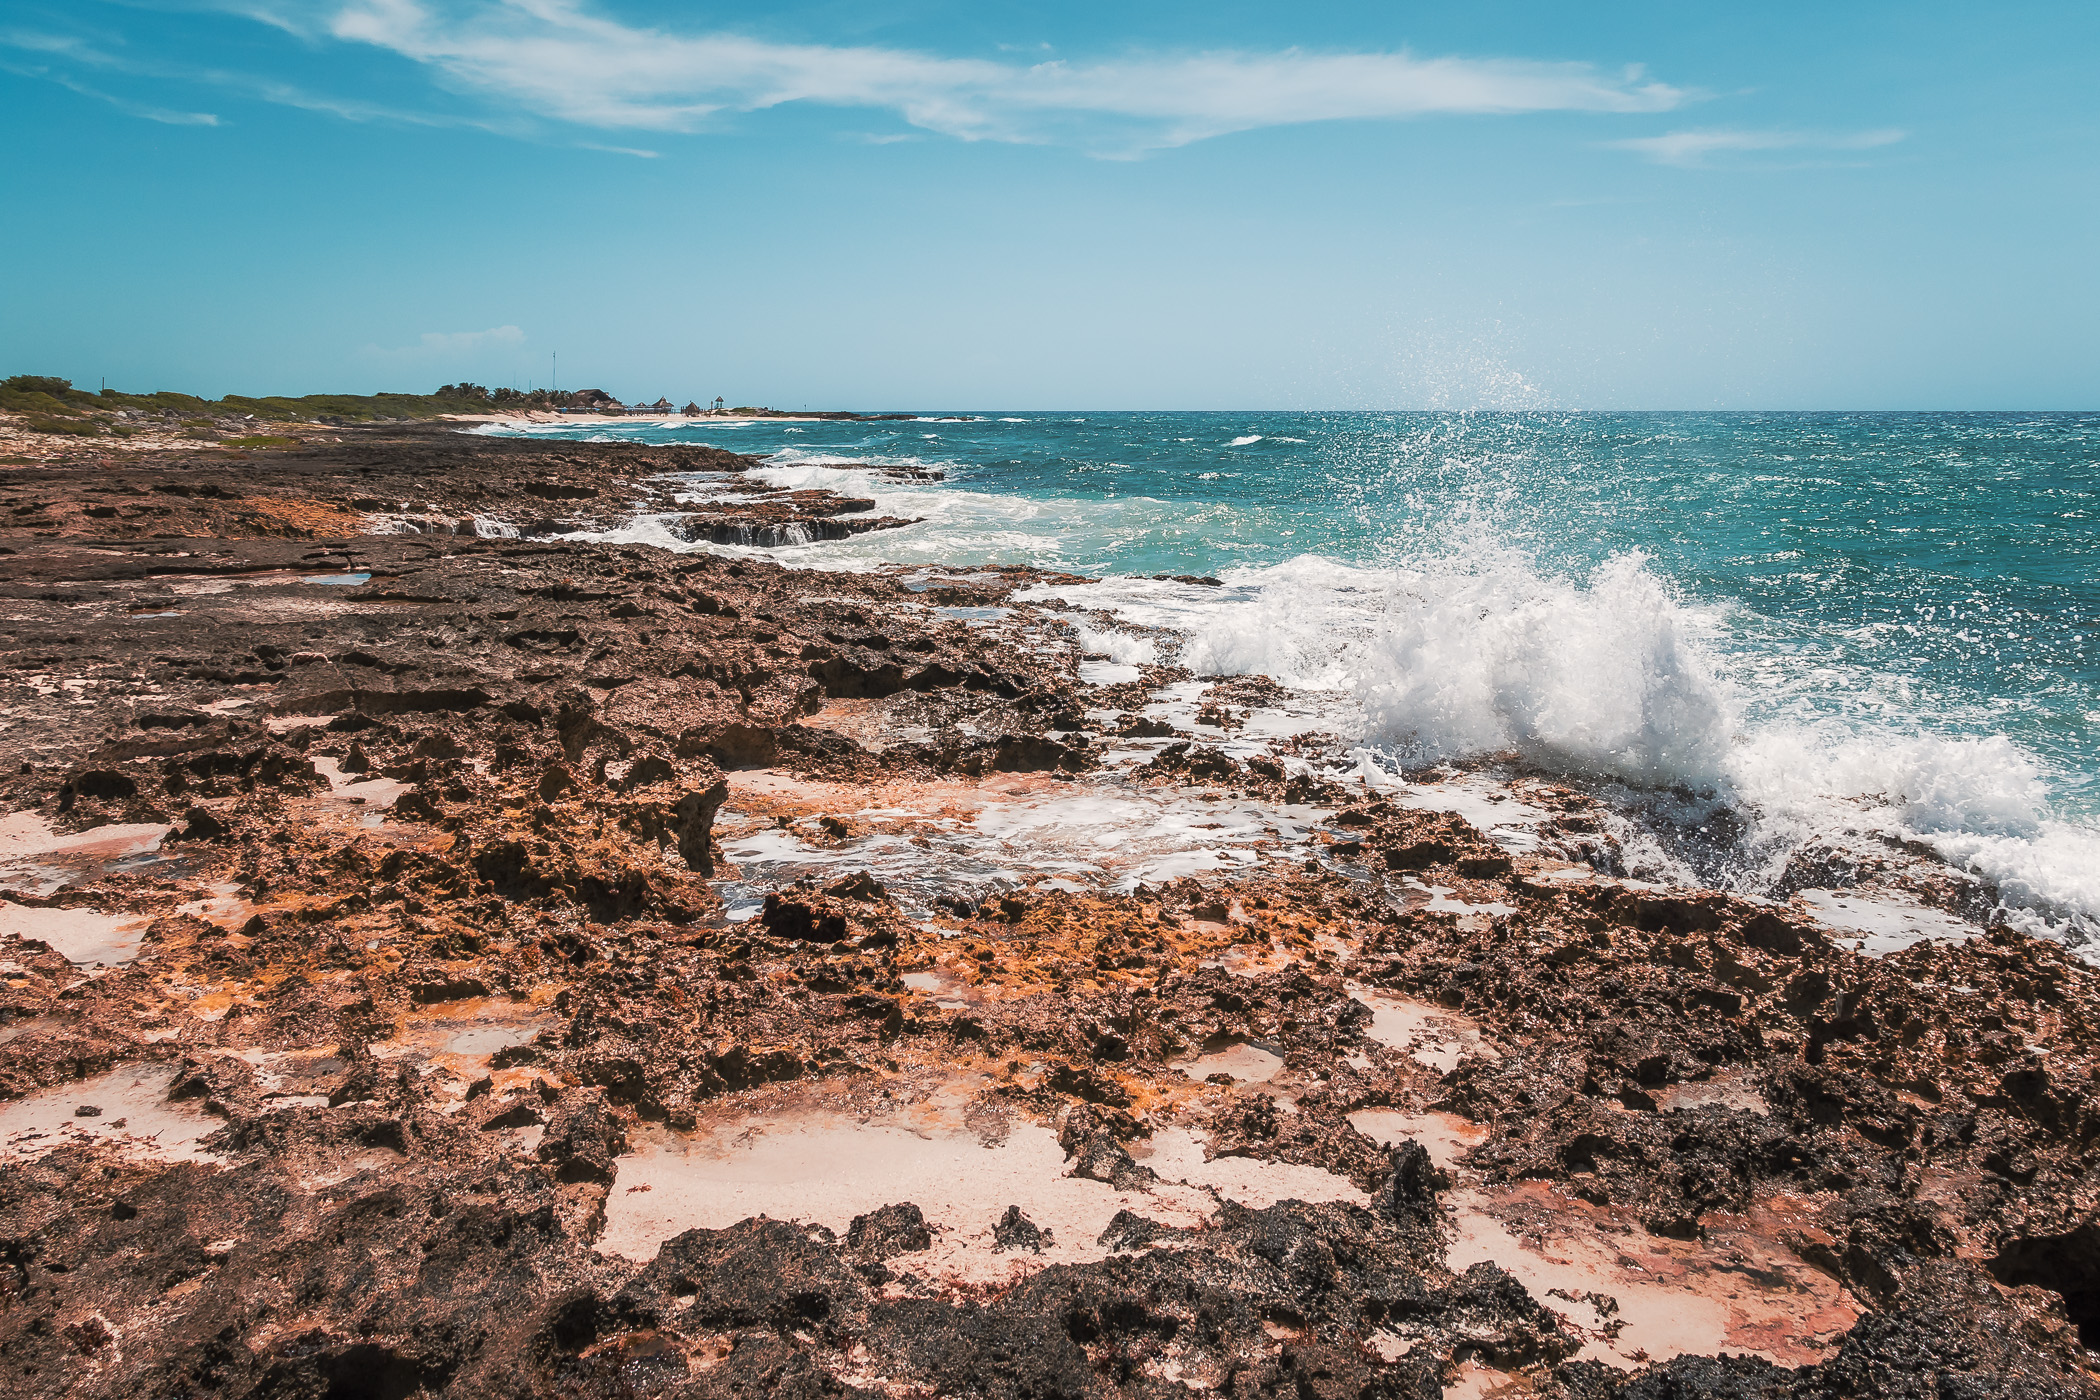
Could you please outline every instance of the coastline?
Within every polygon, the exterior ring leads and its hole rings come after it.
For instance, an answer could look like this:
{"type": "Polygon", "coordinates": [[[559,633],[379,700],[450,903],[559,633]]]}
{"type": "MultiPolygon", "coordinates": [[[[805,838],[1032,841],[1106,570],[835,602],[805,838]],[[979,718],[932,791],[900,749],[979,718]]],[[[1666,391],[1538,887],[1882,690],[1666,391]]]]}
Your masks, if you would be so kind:
{"type": "MultiPolygon", "coordinates": [[[[108,457],[184,452],[282,450],[343,440],[342,433],[360,431],[371,425],[280,418],[261,423],[238,413],[184,420],[177,416],[117,435],[95,436],[88,440],[32,426],[24,414],[0,410],[0,468],[29,464],[75,460],[85,451],[108,457]],[[250,434],[271,440],[256,448],[243,442],[250,434]]],[[[605,414],[534,411],[443,414],[419,421],[542,426],[672,427],[697,424],[744,426],[756,423],[800,423],[840,421],[842,415],[741,415],[725,413],[689,417],[681,414],[605,414]]],[[[381,426],[401,426],[389,420],[381,420],[381,426]]]]}
{"type": "MultiPolygon", "coordinates": [[[[444,421],[525,423],[550,426],[567,424],[626,425],[669,427],[710,424],[801,423],[839,420],[839,415],[801,415],[785,413],[772,413],[761,415],[740,415],[728,412],[696,415],[632,413],[610,414],[536,410],[519,413],[447,414],[444,421]]],[[[867,421],[879,421],[896,416],[880,415],[867,421]]]]}
{"type": "MultiPolygon", "coordinates": [[[[5,747],[7,1038],[0,1041],[0,1149],[19,1165],[0,1210],[65,1272],[13,1315],[17,1393],[51,1393],[59,1353],[90,1357],[107,1394],[186,1381],[216,1330],[268,1302],[297,1320],[238,1325],[226,1365],[249,1382],[305,1383],[363,1346],[448,1385],[514,1365],[862,1387],[981,1388],[1024,1352],[1046,1388],[1085,1394],[1105,1368],[1172,1382],[1415,1392],[1611,1396],[1644,1367],[1689,1386],[1728,1373],[1780,1394],[1845,1394],[1852,1375],[1997,1375],[2033,1394],[2090,1394],[2090,1361],[2050,1281],[2076,1294],[2100,1041],[2100,975],[2047,942],[1963,924],[1969,894],[1892,850],[1882,892],[1907,893],[1921,939],[1877,923],[1873,887],[1767,904],[1618,877],[1592,798],[1508,764],[1377,776],[1322,741],[1315,704],[1257,676],[1225,680],[1082,653],[1075,631],[1112,625],[1054,591],[1075,578],[1010,567],[834,573],[558,538],[619,523],[663,472],[743,474],[753,461],[713,447],[543,442],[381,426],[242,457],[138,447],[120,467],[22,466],[0,568],[15,627],[5,747]],[[225,1241],[178,1309],[108,1261],[113,1201],[134,1258],[173,1260],[187,1240],[225,1241]],[[375,1329],[343,1286],[368,1256],[399,1272],[375,1329]],[[340,1285],[293,1302],[275,1281],[302,1272],[340,1285]],[[446,1361],[424,1338],[476,1332],[484,1340],[446,1361]],[[423,1285],[417,1270],[476,1277],[472,1291],[423,1285]]],[[[683,509],[699,539],[897,526],[838,493],[765,491],[683,509]]]]}

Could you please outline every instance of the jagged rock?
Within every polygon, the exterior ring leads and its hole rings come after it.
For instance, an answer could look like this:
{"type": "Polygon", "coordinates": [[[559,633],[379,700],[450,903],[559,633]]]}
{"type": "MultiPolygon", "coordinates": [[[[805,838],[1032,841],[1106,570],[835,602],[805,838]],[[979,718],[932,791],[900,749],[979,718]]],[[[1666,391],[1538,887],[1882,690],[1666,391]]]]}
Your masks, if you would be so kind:
{"type": "Polygon", "coordinates": [[[851,1222],[847,1236],[848,1247],[877,1259],[886,1259],[899,1254],[921,1251],[932,1248],[933,1236],[917,1204],[903,1203],[885,1206],[873,1212],[857,1216],[851,1222]]]}
{"type": "Polygon", "coordinates": [[[184,828],[168,839],[174,840],[193,841],[209,841],[221,839],[228,835],[230,828],[217,816],[208,809],[201,806],[191,806],[184,815],[184,828]]]}
{"type": "Polygon", "coordinates": [[[1158,1179],[1150,1168],[1138,1165],[1121,1143],[1100,1110],[1089,1104],[1081,1103],[1068,1110],[1060,1129],[1059,1143],[1072,1165],[1066,1174],[1109,1183],[1119,1190],[1136,1189],[1158,1179]]]}
{"type": "MultiPolygon", "coordinates": [[[[898,842],[868,871],[777,890],[746,868],[733,897],[773,896],[756,921],[730,921],[712,875],[724,766],[778,769],[739,788],[739,820],[781,818],[828,853],[896,831],[850,793],[1024,771],[1083,781],[1106,729],[1177,739],[1141,715],[1176,671],[1075,691],[1059,619],[1022,595],[1057,576],[1020,568],[914,581],[551,537],[609,530],[635,501],[662,515],[693,472],[750,488],[749,526],[868,520],[843,497],[760,490],[748,459],[706,448],[513,441],[389,424],[242,459],[115,451],[6,473],[0,568],[18,655],[0,747],[0,798],[71,837],[186,812],[165,849],[89,864],[66,889],[6,895],[40,920],[80,913],[144,929],[136,957],[88,970],[36,939],[10,938],[0,988],[0,1098],[55,1114],[65,1132],[11,1140],[0,1218],[13,1287],[0,1314],[0,1387],[10,1394],[298,1396],[1024,1394],[1089,1397],[1196,1388],[1237,1395],[1436,1397],[1455,1359],[1501,1367],[1546,1398],[2092,1396],[2083,1328],[2098,1336],[2100,975],[2055,945],[2003,928],[1867,959],[1796,907],[1559,871],[1562,854],[1614,870],[1613,816],[1575,789],[1521,775],[1524,799],[1555,816],[1518,861],[1457,815],[1411,810],[1322,776],[1323,740],[1244,758],[1172,743],[1139,779],[1334,810],[1347,871],[1274,860],[1143,890],[1013,888],[898,842]],[[914,1207],[870,1211],[844,1239],[776,1218],[654,1240],[677,1213],[625,1149],[668,1132],[705,1141],[787,1103],[881,1130],[951,1115],[992,1152],[1054,1124],[1080,1191],[1134,1193],[1099,1239],[1109,1258],[1059,1265],[1021,1207],[885,1265],[934,1233],[914,1207]],[[1577,1339],[1507,1272],[1446,1269],[1439,1175],[1416,1143],[1385,1152],[1351,1124],[1363,1109],[1458,1115],[1477,1139],[1452,1169],[1470,1197],[1540,1230],[1641,1250],[1628,1226],[1705,1245],[1659,1245],[1742,1300],[1822,1298],[1821,1335],[1758,1324],[1799,1366],[1687,1356],[1632,1372],[1569,1362],[1577,1339]],[[1345,1176],[1365,1198],[1225,1207],[1183,1229],[1145,1218],[1138,1138],[1166,1127],[1207,1133],[1212,1151],[1345,1176]],[[414,790],[396,807],[323,791],[311,759],[341,746],[344,774],[384,773],[414,790]],[[1260,1088],[1191,1079],[1192,1056],[1254,1043],[1278,1056],[1260,1088]],[[241,586],[191,591],[149,627],[101,623],[170,587],[171,568],[241,586]],[[1007,1281],[982,1290],[943,1271],[990,1249],[1007,1281]],[[1426,907],[1421,884],[1515,912],[1482,917],[1426,907]],[[132,677],[132,683],[42,692],[25,676],[132,677]],[[208,1162],[181,1161],[161,1122],[187,1122],[208,1162]],[[1788,1219],[1775,1241],[1738,1225],[1779,1201],[1788,1219]],[[997,626],[943,616],[949,607],[1010,609],[997,626]]],[[[1909,880],[1934,908],[1971,911],[1983,895],[1894,843],[1879,851],[1804,851],[1777,886],[1909,880]]],[[[1272,681],[1215,680],[1198,700],[1222,724],[1288,698],[1272,681]]]]}
{"type": "Polygon", "coordinates": [[[846,917],[819,898],[813,897],[790,898],[778,892],[769,892],[759,919],[764,927],[779,937],[798,941],[830,944],[839,942],[848,936],[846,917]]]}
{"type": "Polygon", "coordinates": [[[994,1249],[998,1251],[1025,1250],[1032,1253],[1039,1253],[1048,1245],[1054,1242],[1051,1232],[1037,1226],[1025,1216],[1018,1205],[1010,1205],[993,1229],[994,1249]]]}
{"type": "Polygon", "coordinates": [[[1374,1210],[1407,1225],[1432,1225],[1438,1218],[1437,1191],[1449,1182],[1432,1163],[1425,1149],[1412,1139],[1396,1145],[1390,1153],[1391,1173],[1375,1199],[1374,1210]]]}
{"type": "Polygon", "coordinates": [[[594,1090],[567,1094],[554,1106],[536,1156],[554,1166],[561,1181],[611,1183],[616,1175],[613,1160],[629,1149],[623,1123],[607,1106],[603,1092],[594,1090]]]}

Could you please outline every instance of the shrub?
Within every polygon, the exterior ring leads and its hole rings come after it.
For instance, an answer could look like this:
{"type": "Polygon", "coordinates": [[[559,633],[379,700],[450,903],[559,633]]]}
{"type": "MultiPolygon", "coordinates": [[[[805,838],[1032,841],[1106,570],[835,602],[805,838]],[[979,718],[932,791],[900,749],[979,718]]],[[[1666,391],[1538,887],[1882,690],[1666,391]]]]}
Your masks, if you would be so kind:
{"type": "Polygon", "coordinates": [[[55,399],[61,398],[72,389],[71,381],[63,378],[46,376],[16,375],[0,381],[0,389],[23,393],[36,393],[48,395],[55,399]]]}
{"type": "Polygon", "coordinates": [[[90,420],[31,414],[24,417],[24,427],[33,432],[79,436],[95,436],[102,432],[100,425],[90,420]]]}
{"type": "Polygon", "coordinates": [[[17,413],[62,416],[74,416],[79,411],[65,403],[42,392],[25,392],[0,389],[0,410],[17,413]]]}
{"type": "Polygon", "coordinates": [[[210,425],[216,417],[245,416],[263,423],[324,420],[347,422],[431,419],[495,402],[507,405],[545,407],[556,401],[547,391],[493,390],[468,381],[444,386],[435,394],[383,393],[371,395],[230,396],[214,401],[168,390],[142,395],[107,388],[100,393],[73,389],[66,379],[48,376],[15,376],[0,380],[0,411],[51,418],[73,417],[99,411],[132,410],[173,419],[192,429],[210,425]]]}

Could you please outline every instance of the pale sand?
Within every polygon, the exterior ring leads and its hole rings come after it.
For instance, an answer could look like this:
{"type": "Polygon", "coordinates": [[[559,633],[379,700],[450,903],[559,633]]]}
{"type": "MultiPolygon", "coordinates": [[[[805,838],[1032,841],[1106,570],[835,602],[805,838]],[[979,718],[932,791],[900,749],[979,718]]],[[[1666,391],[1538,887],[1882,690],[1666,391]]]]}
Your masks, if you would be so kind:
{"type": "Polygon", "coordinates": [[[1347,987],[1354,999],[1370,1008],[1374,1017],[1366,1033],[1373,1041],[1408,1053],[1413,1060],[1441,1074],[1450,1072],[1468,1055],[1499,1060],[1499,1053],[1484,1041],[1478,1023],[1471,1018],[1423,1001],[1351,984],[1347,987]]]}
{"type": "Polygon", "coordinates": [[[141,1064],[126,1066],[80,1081],[42,1091],[0,1106],[0,1161],[31,1159],[65,1146],[103,1144],[127,1159],[167,1162],[214,1162],[219,1160],[197,1144],[223,1124],[203,1110],[202,1100],[171,1104],[165,1097],[176,1071],[172,1064],[141,1064]],[[83,1105],[101,1109],[98,1116],[80,1117],[74,1111],[83,1105]]]}
{"type": "Polygon", "coordinates": [[[934,1248],[895,1257],[890,1266],[952,1285],[977,1288],[1010,1284],[1047,1265],[1089,1263],[1110,1253],[1098,1238],[1118,1211],[1126,1209],[1164,1224],[1189,1227],[1208,1219],[1223,1198],[1258,1210],[1286,1199],[1368,1201],[1348,1180],[1315,1168],[1229,1157],[1206,1161],[1203,1139],[1184,1129],[1167,1129],[1131,1146],[1161,1180],[1148,1189],[1120,1191],[1105,1183],[1067,1175],[1069,1164],[1050,1127],[1016,1120],[984,1139],[966,1128],[952,1108],[925,1107],[873,1122],[826,1109],[727,1121],[692,1136],[652,1127],[635,1136],[635,1151],[621,1158],[598,1249],[636,1259],[653,1258],[664,1241],[692,1228],[723,1229],[756,1215],[822,1225],[843,1236],[854,1217],[897,1202],[917,1204],[936,1233],[934,1248]],[[1008,1206],[1017,1206],[1054,1241],[1041,1253],[994,1251],[992,1230],[1008,1206]]]}
{"type": "Polygon", "coordinates": [[[35,908],[0,900],[0,934],[43,943],[77,966],[126,964],[138,957],[151,916],[110,915],[84,908],[35,908]]]}

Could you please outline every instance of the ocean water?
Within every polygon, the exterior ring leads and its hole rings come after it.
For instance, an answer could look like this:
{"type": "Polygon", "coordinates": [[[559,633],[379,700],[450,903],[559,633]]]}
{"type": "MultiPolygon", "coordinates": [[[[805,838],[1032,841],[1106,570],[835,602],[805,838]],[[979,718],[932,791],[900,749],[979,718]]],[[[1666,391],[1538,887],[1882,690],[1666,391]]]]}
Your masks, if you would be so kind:
{"type": "MultiPolygon", "coordinates": [[[[2100,414],[1015,413],[884,423],[769,422],[540,427],[534,435],[711,443],[769,457],[765,482],[874,496],[882,512],[920,518],[912,528],[757,552],[807,567],[1028,563],[1103,578],[1072,597],[1114,611],[1126,627],[1091,644],[1126,661],[1167,649],[1201,674],[1259,673],[1353,698],[1364,744],[1392,763],[1504,753],[1591,785],[1678,838],[1662,853],[1699,880],[1752,892],[1770,887],[1802,844],[1850,832],[1918,842],[2000,886],[2009,920],[2083,944],[2100,926],[2100,414]],[[940,482],[897,482],[873,470],[889,464],[938,468],[940,482]],[[1154,574],[1212,574],[1222,589],[1156,581],[1154,574]]],[[[619,535],[693,549],[645,518],[619,535]]]]}

